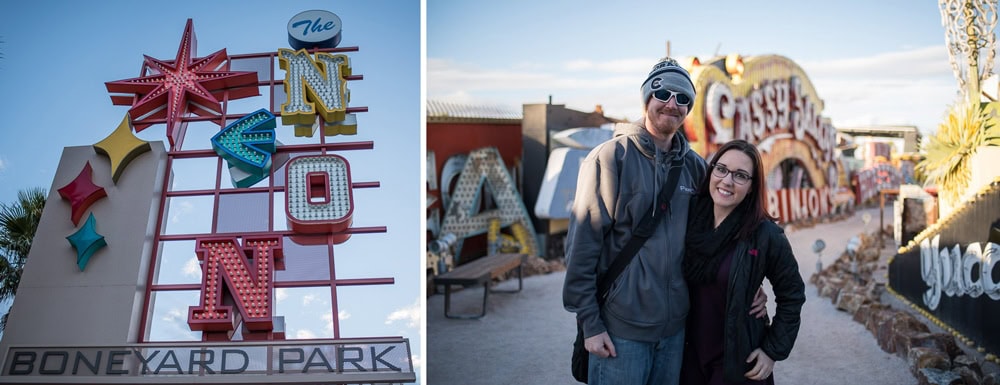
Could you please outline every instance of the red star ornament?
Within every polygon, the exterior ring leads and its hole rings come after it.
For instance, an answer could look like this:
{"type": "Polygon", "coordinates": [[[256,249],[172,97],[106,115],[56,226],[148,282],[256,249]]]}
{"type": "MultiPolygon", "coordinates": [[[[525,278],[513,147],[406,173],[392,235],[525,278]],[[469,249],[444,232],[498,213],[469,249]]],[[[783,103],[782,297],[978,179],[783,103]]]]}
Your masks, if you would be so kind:
{"type": "Polygon", "coordinates": [[[88,208],[98,200],[107,196],[106,190],[103,187],[95,185],[92,181],[92,167],[88,161],[85,166],[75,179],[68,184],[58,189],[60,196],[64,199],[70,202],[72,210],[71,218],[74,225],[78,225],[79,221],[88,208]]]}
{"type": "Polygon", "coordinates": [[[135,131],[139,132],[165,118],[168,139],[172,147],[180,133],[182,118],[190,113],[200,116],[219,116],[222,110],[220,98],[227,93],[230,100],[259,95],[256,72],[229,72],[229,58],[224,48],[205,57],[195,59],[197,42],[194,32],[192,19],[188,19],[175,59],[171,61],[164,61],[144,55],[143,77],[106,82],[106,87],[110,93],[113,105],[131,105],[129,112],[135,131]]]}

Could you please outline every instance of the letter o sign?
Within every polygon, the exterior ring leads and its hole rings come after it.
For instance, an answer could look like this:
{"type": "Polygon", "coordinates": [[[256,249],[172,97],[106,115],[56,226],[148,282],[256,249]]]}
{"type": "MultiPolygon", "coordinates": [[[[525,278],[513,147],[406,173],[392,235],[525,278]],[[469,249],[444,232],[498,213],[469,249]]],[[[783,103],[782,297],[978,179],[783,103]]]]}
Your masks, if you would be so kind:
{"type": "MultiPolygon", "coordinates": [[[[354,208],[349,164],[342,156],[329,155],[302,156],[291,159],[286,166],[286,193],[285,204],[287,220],[291,230],[297,233],[308,234],[336,233],[344,231],[351,225],[354,208]]],[[[346,241],[350,234],[335,237],[336,244],[346,241]]]]}

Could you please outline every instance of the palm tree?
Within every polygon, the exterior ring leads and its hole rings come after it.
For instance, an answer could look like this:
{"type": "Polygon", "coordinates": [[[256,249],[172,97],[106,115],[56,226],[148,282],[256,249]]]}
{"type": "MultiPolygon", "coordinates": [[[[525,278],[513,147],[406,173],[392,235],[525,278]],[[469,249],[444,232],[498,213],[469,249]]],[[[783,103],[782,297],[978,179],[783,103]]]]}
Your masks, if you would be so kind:
{"type": "MultiPolygon", "coordinates": [[[[0,202],[0,302],[14,298],[23,270],[44,206],[47,194],[45,188],[33,188],[19,191],[17,201],[9,204],[0,202]]],[[[0,331],[4,330],[8,314],[4,314],[0,322],[0,331]]]]}
{"type": "Polygon", "coordinates": [[[917,172],[926,178],[926,184],[938,185],[940,195],[949,205],[957,203],[971,180],[971,160],[980,146],[1000,146],[1000,127],[987,109],[979,103],[963,100],[950,107],[945,121],[939,125],[937,132],[928,138],[926,158],[917,165],[917,172]]]}

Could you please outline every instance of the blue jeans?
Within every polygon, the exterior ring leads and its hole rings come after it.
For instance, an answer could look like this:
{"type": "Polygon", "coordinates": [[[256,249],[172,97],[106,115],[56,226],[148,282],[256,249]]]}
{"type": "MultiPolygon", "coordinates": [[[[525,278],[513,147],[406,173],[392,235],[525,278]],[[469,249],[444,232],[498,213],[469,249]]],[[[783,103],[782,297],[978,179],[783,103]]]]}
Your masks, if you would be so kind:
{"type": "Polygon", "coordinates": [[[589,385],[678,385],[683,355],[684,329],[674,335],[655,342],[645,342],[624,339],[609,335],[616,351],[616,357],[603,358],[591,353],[589,361],[589,385]]]}

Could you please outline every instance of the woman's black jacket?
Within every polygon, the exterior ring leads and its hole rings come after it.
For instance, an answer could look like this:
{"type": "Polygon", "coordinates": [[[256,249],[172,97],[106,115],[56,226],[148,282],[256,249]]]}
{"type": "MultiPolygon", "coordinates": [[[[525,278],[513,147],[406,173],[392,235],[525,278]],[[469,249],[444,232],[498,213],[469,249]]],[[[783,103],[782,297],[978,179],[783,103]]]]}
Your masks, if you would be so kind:
{"type": "Polygon", "coordinates": [[[800,325],[800,311],[805,300],[804,285],[797,263],[783,229],[770,220],[764,220],[750,239],[738,241],[732,263],[727,293],[724,341],[723,373],[725,381],[738,382],[745,381],[744,375],[755,363],[744,363],[750,353],[758,347],[776,362],[787,358],[795,342],[800,325]],[[756,318],[748,313],[757,290],[765,277],[771,282],[776,304],[776,312],[769,326],[767,318],[756,318]]]}

